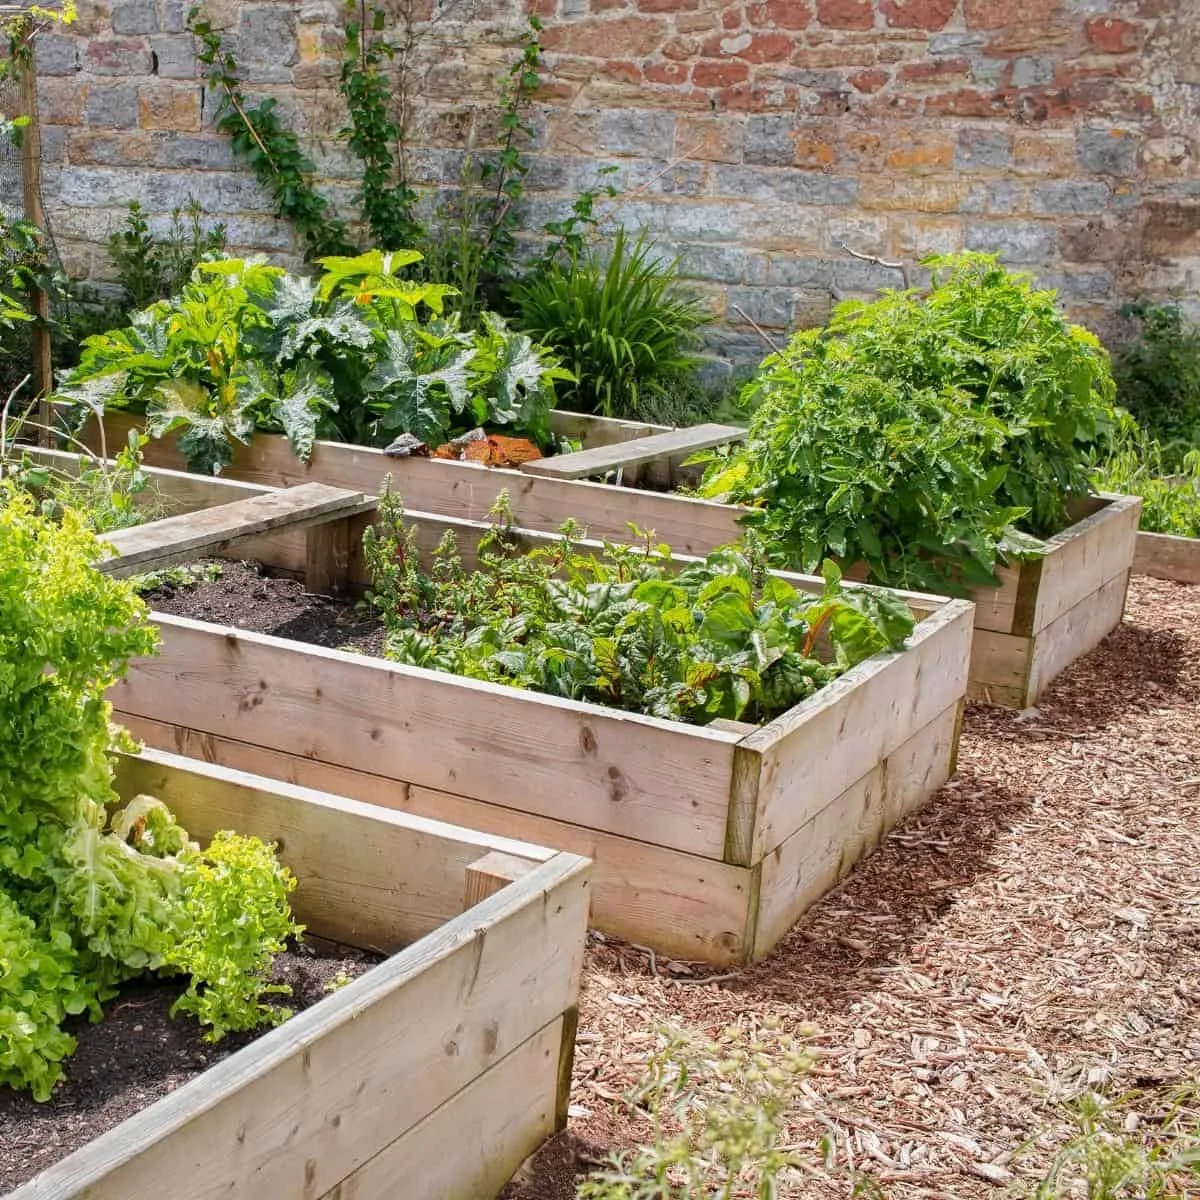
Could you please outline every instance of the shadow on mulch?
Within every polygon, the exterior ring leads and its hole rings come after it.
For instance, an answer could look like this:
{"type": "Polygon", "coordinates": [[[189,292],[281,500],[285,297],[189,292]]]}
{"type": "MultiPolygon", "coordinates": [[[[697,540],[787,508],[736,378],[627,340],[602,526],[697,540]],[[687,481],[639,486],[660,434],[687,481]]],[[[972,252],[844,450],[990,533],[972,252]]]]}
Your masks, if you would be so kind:
{"type": "Polygon", "coordinates": [[[845,1009],[879,984],[879,972],[911,957],[916,946],[954,905],[959,892],[990,870],[991,848],[1029,808],[1030,798],[1012,793],[1001,785],[963,773],[941,790],[931,802],[897,829],[837,887],[807,913],[770,956],[723,984],[727,990],[754,999],[794,1002],[798,1012],[845,1009]]]}
{"type": "Polygon", "coordinates": [[[499,1195],[498,1200],[575,1200],[577,1179],[606,1155],[602,1148],[567,1131],[554,1135],[526,1162],[518,1174],[499,1195]]]}

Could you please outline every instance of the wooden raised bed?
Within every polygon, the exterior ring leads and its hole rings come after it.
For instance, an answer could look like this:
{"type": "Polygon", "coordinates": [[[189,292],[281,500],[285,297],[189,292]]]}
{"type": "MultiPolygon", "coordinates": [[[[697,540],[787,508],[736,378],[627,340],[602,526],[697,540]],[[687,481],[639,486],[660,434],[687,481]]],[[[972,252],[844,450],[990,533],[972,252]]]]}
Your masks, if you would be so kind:
{"type": "MultiPolygon", "coordinates": [[[[627,540],[630,523],[654,533],[680,553],[699,555],[740,537],[740,507],[675,495],[436,460],[390,458],[376,450],[333,443],[318,443],[309,466],[297,461],[283,437],[258,435],[251,446],[240,448],[228,475],[260,484],[286,486],[315,480],[368,493],[377,492],[389,473],[408,508],[468,520],[482,519],[501,491],[507,491],[516,523],[531,529],[553,530],[569,517],[577,518],[595,539],[627,540]]],[[[1121,621],[1127,579],[1132,568],[1141,500],[1107,495],[1080,501],[1077,522],[1050,540],[1046,555],[1000,569],[1000,586],[974,589],[976,635],[971,666],[969,696],[996,704],[1027,708],[1057,674],[1094,647],[1121,621]]],[[[175,467],[184,465],[173,444],[153,441],[146,449],[149,461],[175,467]]],[[[132,419],[109,416],[110,437],[123,437],[132,419]]]]}
{"type": "Polygon", "coordinates": [[[1138,532],[1133,567],[1134,573],[1162,579],[1192,584],[1200,583],[1200,539],[1146,532],[1138,532]]]}
{"type": "MultiPolygon", "coordinates": [[[[972,629],[969,603],[909,595],[920,622],[905,651],[865,662],[813,697],[763,727],[700,728],[156,613],[163,639],[162,656],[137,662],[110,695],[122,720],[152,745],[511,837],[526,838],[596,858],[593,917],[599,927],[672,955],[718,963],[741,961],[767,953],[803,910],[838,880],[882,835],[944,782],[953,771],[972,629]]],[[[278,569],[304,570],[306,545],[284,529],[258,540],[256,557],[278,569]]],[[[485,526],[415,513],[426,549],[455,527],[467,561],[485,526]]],[[[345,565],[346,584],[364,581],[357,553],[345,565]]],[[[367,515],[349,518],[355,545],[367,515]]],[[[795,576],[796,586],[819,591],[821,581],[795,576]]]]}
{"type": "Polygon", "coordinates": [[[225,1196],[391,1199],[401,1179],[405,1195],[471,1200],[494,1196],[539,1142],[564,1123],[589,893],[589,864],[584,860],[149,750],[119,763],[118,786],[123,796],[152,793],[171,805],[188,829],[203,839],[226,827],[271,838],[299,880],[293,910],[315,935],[392,954],[386,961],[48,1169],[12,1194],[11,1200],[189,1200],[225,1196]],[[507,884],[491,867],[500,861],[518,878],[507,884]],[[467,897],[488,896],[465,912],[467,897]]]}

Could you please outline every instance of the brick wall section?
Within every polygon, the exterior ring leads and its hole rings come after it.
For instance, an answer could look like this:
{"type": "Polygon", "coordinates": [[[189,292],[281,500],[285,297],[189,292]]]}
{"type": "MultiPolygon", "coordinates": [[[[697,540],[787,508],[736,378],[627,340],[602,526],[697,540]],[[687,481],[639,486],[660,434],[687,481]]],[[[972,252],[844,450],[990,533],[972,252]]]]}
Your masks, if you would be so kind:
{"type": "MultiPolygon", "coordinates": [[[[763,346],[749,322],[774,330],[823,321],[833,295],[862,295],[900,282],[899,272],[854,258],[846,250],[910,262],[931,251],[993,249],[1059,289],[1073,313],[1103,330],[1120,300],[1136,293],[1183,294],[1194,307],[1200,290],[1200,5],[1194,0],[763,0],[719,6],[708,0],[530,0],[545,23],[546,83],[537,114],[536,162],[526,206],[531,229],[556,216],[611,163],[622,196],[613,213],[629,227],[645,226],[678,254],[719,319],[713,348],[725,358],[758,358],[763,346]]],[[[291,232],[272,219],[263,195],[208,124],[213,104],[198,82],[183,0],[114,0],[81,4],[81,20],[69,33],[46,37],[38,48],[48,207],[65,261],[78,274],[103,277],[107,267],[99,244],[134,197],[162,213],[190,194],[227,223],[235,247],[293,255],[291,232]]],[[[354,189],[348,161],[333,135],[344,119],[336,89],[341,4],[337,0],[261,3],[208,0],[207,14],[226,31],[253,95],[275,95],[303,132],[334,196],[346,202],[354,189]]],[[[446,0],[436,23],[424,34],[414,61],[416,176],[432,186],[457,179],[464,143],[486,140],[497,78],[510,60],[524,16],[520,0],[446,0]]]]}

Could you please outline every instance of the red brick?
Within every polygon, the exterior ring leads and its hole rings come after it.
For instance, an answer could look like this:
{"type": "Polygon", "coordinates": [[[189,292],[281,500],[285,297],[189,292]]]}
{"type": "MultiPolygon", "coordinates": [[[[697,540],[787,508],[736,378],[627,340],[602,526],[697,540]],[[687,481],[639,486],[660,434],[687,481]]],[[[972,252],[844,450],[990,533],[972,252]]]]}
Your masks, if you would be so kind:
{"type": "Polygon", "coordinates": [[[688,77],[688,70],[685,64],[675,62],[651,63],[645,65],[643,72],[646,82],[669,85],[677,85],[686,84],[688,77]]]}
{"type": "Polygon", "coordinates": [[[958,77],[966,77],[969,72],[969,63],[964,58],[948,58],[946,59],[928,59],[904,64],[899,70],[898,77],[902,82],[922,83],[941,82],[958,77]]]}
{"type": "Polygon", "coordinates": [[[782,98],[776,89],[766,89],[754,87],[744,82],[717,92],[716,99],[719,107],[733,111],[760,112],[769,109],[793,107],[799,101],[799,90],[795,88],[784,88],[782,98]]]}
{"type": "Polygon", "coordinates": [[[968,117],[983,117],[1005,115],[1010,107],[1004,93],[986,93],[971,89],[961,89],[954,92],[944,93],[929,97],[925,102],[925,112],[929,115],[968,117]]]}
{"type": "Polygon", "coordinates": [[[935,31],[944,28],[956,8],[956,0],[881,0],[880,9],[886,20],[889,27],[935,31]]]}
{"type": "Polygon", "coordinates": [[[987,42],[984,52],[988,57],[1001,57],[1017,54],[1036,54],[1045,56],[1054,48],[1066,43],[1076,31],[1076,27],[1062,22],[1051,21],[1036,23],[1019,23],[997,31],[987,42]]]}
{"type": "Polygon", "coordinates": [[[736,84],[744,82],[749,77],[749,68],[744,62],[717,61],[702,61],[695,64],[692,69],[692,82],[696,87],[711,88],[729,88],[736,84]]]}
{"type": "Polygon", "coordinates": [[[890,78],[889,73],[876,67],[858,72],[849,76],[849,81],[856,90],[862,93],[874,93],[886,85],[890,78]]]}
{"type": "Polygon", "coordinates": [[[790,57],[793,47],[793,39],[785,34],[755,34],[746,48],[737,52],[737,57],[752,63],[760,63],[785,61],[790,57]]]}
{"type": "Polygon", "coordinates": [[[807,28],[813,20],[813,12],[811,6],[803,0],[766,0],[765,3],[755,4],[750,10],[751,23],[760,27],[772,27],[792,31],[799,31],[807,28]]]}
{"type": "Polygon", "coordinates": [[[968,29],[998,29],[1024,22],[1043,22],[1060,11],[1061,6],[1059,0],[964,0],[964,15],[968,29]]]}
{"type": "Polygon", "coordinates": [[[637,0],[636,6],[638,11],[650,13],[686,11],[695,11],[699,6],[699,0],[637,0]]]}
{"type": "Polygon", "coordinates": [[[1092,48],[1103,53],[1115,54],[1132,52],[1140,48],[1142,41],[1143,31],[1140,26],[1118,17],[1107,16],[1093,18],[1086,21],[1084,28],[1087,41],[1092,48]]]}
{"type": "Polygon", "coordinates": [[[664,20],[647,16],[629,16],[613,19],[588,19],[576,21],[544,30],[541,36],[542,47],[547,50],[607,59],[613,47],[618,46],[632,58],[648,56],[661,46],[668,30],[664,20]]]}
{"type": "Polygon", "coordinates": [[[722,11],[721,18],[721,24],[724,29],[728,31],[733,31],[739,29],[742,23],[742,11],[738,8],[727,8],[722,11]]]}
{"type": "Polygon", "coordinates": [[[832,28],[865,30],[874,27],[874,10],[871,0],[817,0],[817,17],[821,25],[832,28]]]}

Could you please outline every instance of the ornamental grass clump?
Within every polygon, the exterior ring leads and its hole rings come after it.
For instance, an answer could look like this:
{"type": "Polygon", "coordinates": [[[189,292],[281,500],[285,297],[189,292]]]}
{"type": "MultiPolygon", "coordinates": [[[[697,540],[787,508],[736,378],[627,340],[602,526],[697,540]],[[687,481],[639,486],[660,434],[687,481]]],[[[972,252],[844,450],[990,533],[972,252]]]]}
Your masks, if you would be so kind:
{"type": "Polygon", "coordinates": [[[131,658],[153,652],[157,636],[131,586],[94,568],[101,545],[73,510],[45,516],[27,492],[0,482],[0,1085],[28,1089],[40,1101],[48,1098],[76,1041],[63,1027],[67,1017],[88,1013],[95,1021],[123,982],[147,972],[178,974],[186,989],[175,1007],[206,1022],[210,1039],[284,1018],[288,1011],[264,1004],[271,960],[286,938],[297,933],[286,898],[296,881],[262,842],[225,833],[201,850],[157,799],[136,796],[124,809],[114,788],[110,749],[123,738],[112,729],[105,692],[125,671],[131,658]]]}
{"type": "Polygon", "coordinates": [[[968,254],[927,260],[933,276],[929,289],[888,292],[874,303],[846,302],[837,307],[828,327],[796,333],[784,350],[766,358],[742,398],[757,406],[747,440],[728,456],[711,455],[701,494],[754,507],[746,522],[759,530],[774,562],[810,571],[828,555],[847,565],[863,563],[876,582],[956,594],[994,581],[995,567],[1005,556],[1036,552],[1039,541],[1069,525],[1068,501],[1091,491],[1088,466],[1119,424],[1108,356],[1094,335],[1062,318],[1053,292],[1035,289],[1028,276],[1007,272],[991,255],[968,254]]]}

